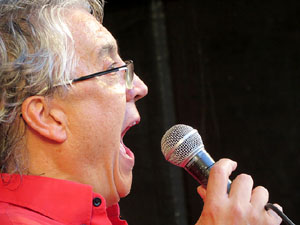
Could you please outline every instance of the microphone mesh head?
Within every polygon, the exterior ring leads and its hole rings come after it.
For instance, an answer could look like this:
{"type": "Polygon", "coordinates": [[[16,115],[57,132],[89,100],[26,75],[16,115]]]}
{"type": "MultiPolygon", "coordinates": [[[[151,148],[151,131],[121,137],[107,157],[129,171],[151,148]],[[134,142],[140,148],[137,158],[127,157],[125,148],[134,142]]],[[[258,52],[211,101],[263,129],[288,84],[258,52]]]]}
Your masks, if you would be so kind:
{"type": "Polygon", "coordinates": [[[181,124],[177,124],[179,125],[175,125],[168,130],[166,132],[162,138],[161,143],[161,148],[162,152],[166,159],[173,164],[182,167],[186,166],[182,163],[187,159],[194,155],[195,151],[200,151],[199,148],[202,147],[204,148],[202,140],[198,132],[197,131],[193,133],[189,136],[187,134],[196,130],[189,126],[181,124]]]}

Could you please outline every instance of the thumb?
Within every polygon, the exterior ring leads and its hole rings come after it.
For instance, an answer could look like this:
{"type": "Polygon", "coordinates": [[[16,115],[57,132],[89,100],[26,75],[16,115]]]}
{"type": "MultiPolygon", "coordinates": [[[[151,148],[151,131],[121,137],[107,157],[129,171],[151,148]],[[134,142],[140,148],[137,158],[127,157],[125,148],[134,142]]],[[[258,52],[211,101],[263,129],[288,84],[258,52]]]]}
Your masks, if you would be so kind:
{"type": "Polygon", "coordinates": [[[198,186],[197,191],[199,195],[200,195],[203,200],[203,202],[205,202],[206,194],[206,189],[201,185],[202,186],[198,186]]]}

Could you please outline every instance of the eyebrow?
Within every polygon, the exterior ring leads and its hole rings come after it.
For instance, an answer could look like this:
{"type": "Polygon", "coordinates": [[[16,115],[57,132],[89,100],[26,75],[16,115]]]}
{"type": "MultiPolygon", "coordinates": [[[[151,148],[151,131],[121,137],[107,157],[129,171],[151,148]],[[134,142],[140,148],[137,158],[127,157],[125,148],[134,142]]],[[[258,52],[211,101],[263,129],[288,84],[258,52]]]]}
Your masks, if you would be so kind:
{"type": "Polygon", "coordinates": [[[109,54],[110,55],[114,54],[115,52],[118,53],[118,46],[117,48],[116,44],[112,43],[108,43],[103,46],[101,48],[98,53],[99,57],[100,58],[105,55],[109,54]]]}

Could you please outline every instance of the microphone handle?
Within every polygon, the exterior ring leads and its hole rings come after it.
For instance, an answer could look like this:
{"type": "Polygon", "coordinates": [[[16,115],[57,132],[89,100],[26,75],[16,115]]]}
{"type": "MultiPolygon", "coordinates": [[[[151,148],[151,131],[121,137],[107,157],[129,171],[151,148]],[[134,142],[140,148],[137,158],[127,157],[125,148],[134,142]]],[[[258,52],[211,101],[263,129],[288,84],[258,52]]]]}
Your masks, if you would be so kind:
{"type": "MultiPolygon", "coordinates": [[[[205,187],[207,186],[209,174],[211,168],[214,164],[215,162],[214,161],[209,154],[209,153],[202,149],[203,150],[197,152],[197,154],[193,156],[191,160],[184,166],[184,169],[196,180],[202,185],[205,187]]],[[[229,180],[228,179],[227,192],[228,193],[229,193],[231,185],[231,181],[229,180]]]]}

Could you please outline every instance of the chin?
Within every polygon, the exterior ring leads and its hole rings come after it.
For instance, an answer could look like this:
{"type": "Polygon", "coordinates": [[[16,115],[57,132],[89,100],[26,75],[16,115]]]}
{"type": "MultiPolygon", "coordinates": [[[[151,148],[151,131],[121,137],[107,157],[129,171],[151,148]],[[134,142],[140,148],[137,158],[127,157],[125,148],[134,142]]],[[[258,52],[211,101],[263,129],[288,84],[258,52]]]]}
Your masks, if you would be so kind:
{"type": "Polygon", "coordinates": [[[123,198],[127,196],[128,195],[129,195],[131,188],[130,188],[126,190],[123,190],[123,191],[119,193],[120,198],[123,198]]]}
{"type": "Polygon", "coordinates": [[[120,186],[119,184],[118,193],[120,197],[121,198],[126,197],[130,192],[132,184],[132,176],[131,174],[130,178],[125,181],[124,180],[120,186]]]}

